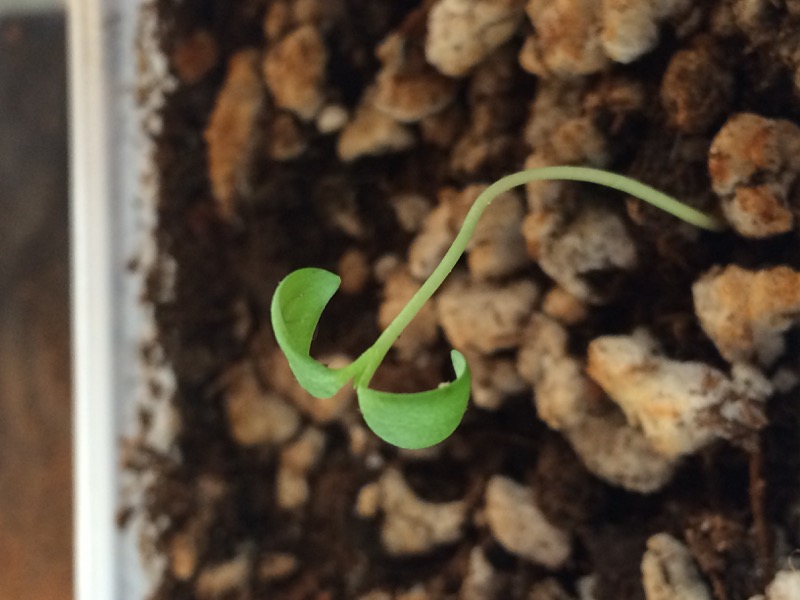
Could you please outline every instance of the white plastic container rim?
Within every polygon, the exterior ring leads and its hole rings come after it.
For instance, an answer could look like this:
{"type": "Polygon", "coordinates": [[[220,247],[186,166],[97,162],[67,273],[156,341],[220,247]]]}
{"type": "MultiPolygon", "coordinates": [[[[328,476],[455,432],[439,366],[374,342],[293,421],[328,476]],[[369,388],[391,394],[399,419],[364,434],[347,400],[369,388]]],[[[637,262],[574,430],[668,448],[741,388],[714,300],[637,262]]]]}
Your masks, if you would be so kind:
{"type": "Polygon", "coordinates": [[[133,533],[122,533],[114,522],[120,499],[120,443],[123,432],[132,430],[136,396],[141,387],[137,350],[142,330],[142,312],[137,303],[137,282],[126,271],[126,262],[135,254],[142,238],[142,199],[138,189],[142,172],[143,140],[136,105],[136,31],[140,0],[69,0],[68,6],[68,56],[70,68],[71,174],[72,334],[73,338],[74,558],[75,600],[142,600],[147,591],[133,533]]]}

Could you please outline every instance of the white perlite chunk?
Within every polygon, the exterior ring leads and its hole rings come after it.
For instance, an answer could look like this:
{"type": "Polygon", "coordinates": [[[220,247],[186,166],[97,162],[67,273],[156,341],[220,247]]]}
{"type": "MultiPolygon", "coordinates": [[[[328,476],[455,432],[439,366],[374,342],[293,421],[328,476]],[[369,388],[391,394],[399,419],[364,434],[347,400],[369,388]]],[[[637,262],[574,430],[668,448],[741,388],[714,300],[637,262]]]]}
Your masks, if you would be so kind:
{"type": "Polygon", "coordinates": [[[357,496],[354,512],[360,517],[365,518],[372,518],[376,517],[380,508],[381,498],[381,487],[380,482],[373,482],[362,487],[357,496]]]}
{"type": "Polygon", "coordinates": [[[453,347],[465,351],[473,350],[485,354],[518,346],[521,340],[522,328],[527,321],[533,310],[539,294],[537,288],[533,282],[525,280],[516,281],[500,286],[495,286],[484,283],[472,283],[464,278],[454,277],[448,281],[438,296],[436,305],[439,321],[453,347]]]}
{"type": "Polygon", "coordinates": [[[320,430],[308,427],[299,438],[281,451],[280,461],[276,481],[276,492],[277,504],[282,508],[288,510],[298,509],[305,505],[308,500],[310,491],[307,478],[310,470],[314,468],[321,458],[325,445],[325,436],[320,430]]]}
{"type": "Polygon", "coordinates": [[[380,110],[399,122],[406,123],[414,123],[441,111],[454,100],[458,90],[456,81],[444,76],[429,65],[425,60],[422,48],[412,43],[404,36],[398,33],[392,33],[382,42],[376,53],[382,64],[382,68],[376,76],[374,104],[380,110]]]}
{"type": "Polygon", "coordinates": [[[324,103],[324,88],[327,59],[327,52],[323,38],[314,25],[303,25],[291,32],[278,43],[270,48],[265,57],[263,65],[264,78],[275,99],[276,105],[292,112],[302,119],[308,121],[314,119],[324,103]]]}
{"type": "Polygon", "coordinates": [[[656,452],[640,430],[632,427],[621,413],[613,411],[600,416],[589,416],[581,421],[579,425],[564,431],[565,435],[587,469],[600,478],[610,483],[638,493],[652,493],[663,487],[671,478],[677,465],[676,461],[667,458],[656,452]]]}
{"type": "Polygon", "coordinates": [[[584,419],[587,409],[587,403],[590,398],[597,395],[598,391],[584,375],[582,366],[578,360],[568,354],[568,333],[561,324],[537,312],[532,317],[522,336],[523,344],[520,348],[517,359],[517,368],[522,378],[534,387],[534,398],[538,416],[550,427],[556,430],[563,430],[575,427],[584,419]]]}
{"type": "Polygon", "coordinates": [[[499,585],[497,572],[488,560],[480,547],[476,547],[471,550],[466,575],[463,580],[458,596],[459,600],[492,600],[497,597],[499,585]]]}
{"type": "Polygon", "coordinates": [[[535,33],[528,36],[520,55],[521,67],[533,74],[542,77],[556,76],[562,78],[595,73],[606,67],[610,62],[602,49],[600,36],[601,0],[528,0],[526,11],[533,25],[535,33]]]}
{"type": "Polygon", "coordinates": [[[489,527],[495,539],[509,551],[537,564],[553,569],[559,568],[567,561],[571,553],[571,541],[568,533],[556,527],[549,522],[536,504],[532,490],[506,477],[497,475],[491,478],[486,487],[486,516],[489,527]]]}
{"type": "Polygon", "coordinates": [[[548,578],[535,583],[530,589],[526,600],[572,600],[572,596],[566,592],[560,583],[555,578],[548,578]]]}
{"type": "Polygon", "coordinates": [[[647,549],[643,557],[641,567],[643,578],[642,582],[647,600],[711,600],[711,596],[686,546],[665,532],[650,537],[647,542],[647,549]]]}
{"type": "Polygon", "coordinates": [[[800,273],[786,266],[782,266],[756,271],[751,271],[733,265],[723,268],[714,268],[697,281],[692,288],[696,313],[703,329],[714,343],[724,358],[731,362],[754,361],[766,366],[773,364],[783,353],[785,345],[783,335],[789,328],[800,322],[800,273]]]}
{"type": "Polygon", "coordinates": [[[599,207],[586,207],[573,219],[565,225],[555,223],[546,225],[539,240],[539,264],[544,272],[557,282],[560,286],[580,300],[592,303],[602,303],[606,298],[586,281],[585,277],[593,272],[632,269],[637,265],[637,251],[621,217],[612,211],[599,207]]]}
{"type": "Polygon", "coordinates": [[[642,0],[634,2],[627,0],[603,0],[603,20],[602,43],[606,54],[615,61],[622,63],[631,63],[655,47],[658,41],[660,21],[686,11],[691,5],[690,0],[642,0]]]}
{"type": "Polygon", "coordinates": [[[542,306],[543,312],[548,316],[566,325],[574,325],[586,319],[588,315],[588,308],[583,302],[559,286],[555,286],[546,293],[543,299],[542,306]]]}
{"type": "Polygon", "coordinates": [[[714,139],[710,148],[708,164],[714,191],[721,198],[724,215],[737,232],[746,237],[762,238],[790,231],[794,225],[792,206],[797,200],[794,188],[800,168],[800,128],[787,120],[773,120],[749,113],[740,113],[732,116],[725,124],[714,139]]]}
{"type": "Polygon", "coordinates": [[[576,584],[576,591],[578,594],[578,600],[596,600],[594,592],[597,577],[593,574],[589,574],[579,579],[576,584]]]}
{"type": "Polygon", "coordinates": [[[292,554],[281,552],[273,552],[265,555],[260,559],[256,570],[257,578],[261,581],[279,581],[287,578],[294,574],[298,569],[300,565],[299,560],[292,554]]]}
{"type": "Polygon", "coordinates": [[[533,386],[535,403],[539,417],[552,428],[562,431],[588,470],[610,483],[641,493],[653,492],[663,486],[671,477],[675,463],[655,452],[640,430],[628,424],[619,410],[603,400],[601,390],[585,376],[583,364],[567,352],[567,332],[561,324],[537,312],[532,318],[523,335],[523,343],[518,354],[517,367],[521,376],[533,386]]]}
{"type": "Polygon", "coordinates": [[[415,141],[414,135],[410,129],[379,110],[372,104],[371,95],[368,92],[357,110],[354,117],[341,131],[337,146],[337,152],[340,159],[345,162],[350,162],[364,156],[388,154],[405,150],[414,145],[415,141]]]}
{"type": "Polygon", "coordinates": [[[237,368],[228,375],[228,386],[225,401],[226,413],[233,438],[242,446],[251,446],[265,444],[279,445],[290,439],[298,430],[300,423],[300,416],[293,406],[281,396],[273,392],[265,391],[256,377],[252,368],[244,366],[237,368]]]}
{"type": "Polygon", "coordinates": [[[405,232],[414,233],[419,232],[433,208],[427,198],[418,194],[412,193],[401,193],[394,196],[389,200],[392,207],[399,225],[405,232]]]}
{"type": "Polygon", "coordinates": [[[207,155],[210,183],[220,214],[227,219],[234,215],[234,196],[243,183],[246,159],[253,148],[252,134],[264,102],[264,90],[258,68],[258,53],[254,50],[242,50],[233,55],[228,62],[228,69],[225,81],[219,93],[204,136],[207,146],[207,155]]]}
{"type": "Polygon", "coordinates": [[[800,571],[788,571],[784,570],[777,573],[767,588],[765,596],[757,596],[750,600],[800,600],[800,571]]]}
{"type": "Polygon", "coordinates": [[[493,51],[512,37],[522,22],[524,0],[439,0],[430,11],[428,19],[428,31],[425,49],[427,60],[444,74],[455,77],[460,77],[465,75],[493,51]]]}
{"type": "Polygon", "coordinates": [[[692,6],[688,0],[529,0],[526,10],[536,32],[527,38],[520,57],[521,66],[532,73],[543,77],[554,76],[564,78],[596,73],[607,67],[612,62],[631,63],[655,47],[659,37],[659,26],[662,21],[687,11],[692,6]]]}
{"type": "Polygon", "coordinates": [[[340,131],[346,124],[349,118],[349,113],[346,107],[336,104],[331,104],[322,108],[317,115],[315,122],[317,129],[321,134],[326,135],[332,134],[340,131]]]}
{"type": "Polygon", "coordinates": [[[417,497],[396,469],[387,469],[379,480],[380,492],[380,505],[384,514],[384,518],[381,530],[381,539],[384,547],[389,554],[395,556],[407,556],[427,553],[439,546],[454,543],[462,537],[462,530],[466,518],[467,504],[463,501],[440,503],[427,502],[417,497]]]}
{"type": "Polygon", "coordinates": [[[640,428],[655,451],[670,459],[693,453],[717,438],[728,437],[730,432],[756,430],[763,425],[763,403],[772,391],[771,383],[754,370],[742,366],[734,371],[734,377],[742,381],[731,380],[721,372],[703,363],[675,361],[661,355],[654,339],[643,331],[633,335],[605,336],[593,340],[589,345],[587,373],[620,407],[632,426],[640,428]]]}
{"type": "Polygon", "coordinates": [[[476,353],[469,353],[466,357],[472,373],[472,400],[477,407],[487,410],[495,410],[499,408],[506,397],[524,392],[527,387],[526,383],[517,371],[515,360],[510,357],[487,356],[476,353]]]}
{"type": "Polygon", "coordinates": [[[230,561],[209,567],[202,571],[197,580],[195,587],[198,598],[205,600],[213,600],[231,594],[247,584],[250,571],[250,560],[246,555],[242,554],[230,561]]]}

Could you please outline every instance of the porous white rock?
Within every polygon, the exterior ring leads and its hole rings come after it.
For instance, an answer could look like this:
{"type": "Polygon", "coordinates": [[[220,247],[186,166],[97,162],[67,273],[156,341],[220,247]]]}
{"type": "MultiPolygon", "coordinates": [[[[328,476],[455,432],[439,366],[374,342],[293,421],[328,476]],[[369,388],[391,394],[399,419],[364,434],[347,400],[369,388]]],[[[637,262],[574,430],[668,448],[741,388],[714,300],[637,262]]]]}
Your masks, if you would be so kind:
{"type": "Polygon", "coordinates": [[[735,371],[733,375],[745,378],[742,384],[730,379],[723,373],[703,363],[672,360],[660,353],[655,340],[642,331],[634,335],[602,336],[589,344],[587,372],[622,410],[632,426],[639,427],[655,451],[671,460],[695,452],[715,439],[748,430],[756,431],[764,425],[763,404],[772,391],[770,382],[753,369],[735,371]]]}
{"type": "Polygon", "coordinates": [[[766,593],[762,600],[800,600],[800,571],[790,570],[782,570],[775,575],[771,583],[767,586],[766,593]]]}
{"type": "Polygon", "coordinates": [[[572,164],[583,163],[589,166],[602,167],[610,163],[610,154],[605,136],[599,130],[594,118],[586,115],[569,119],[557,127],[548,141],[548,152],[560,164],[572,164]]]}
{"type": "Polygon", "coordinates": [[[265,56],[263,66],[264,78],[275,100],[277,106],[292,112],[305,121],[313,120],[323,105],[325,97],[324,90],[326,66],[328,58],[325,43],[318,29],[314,25],[307,24],[296,28],[277,43],[271,46],[265,56]]]}
{"type": "Polygon", "coordinates": [[[703,329],[726,359],[731,362],[754,361],[767,366],[771,365],[783,354],[785,346],[783,335],[789,328],[800,322],[800,273],[786,266],[780,266],[756,271],[746,270],[734,264],[723,268],[717,267],[704,274],[692,287],[695,310],[703,329]]]}
{"type": "Polygon", "coordinates": [[[639,493],[651,493],[660,489],[671,479],[677,465],[676,461],[665,457],[654,450],[642,431],[630,425],[620,412],[614,410],[598,415],[587,415],[579,424],[564,431],[565,436],[588,470],[600,478],[614,485],[639,493]]]}
{"type": "Polygon", "coordinates": [[[227,375],[227,384],[225,400],[225,410],[233,438],[242,446],[251,446],[263,444],[279,445],[290,439],[298,430],[300,423],[300,416],[295,408],[283,397],[277,393],[265,390],[256,377],[254,370],[247,366],[241,366],[236,368],[227,375]]]}
{"type": "Polygon", "coordinates": [[[554,76],[564,78],[595,73],[602,70],[611,62],[603,50],[601,42],[601,28],[602,4],[600,0],[529,0],[526,6],[526,11],[533,25],[535,33],[527,38],[520,55],[520,63],[522,67],[533,74],[543,77],[554,76]]]}
{"type": "Polygon", "coordinates": [[[629,0],[603,0],[603,18],[602,44],[606,54],[616,62],[630,63],[655,47],[658,41],[660,22],[685,11],[691,7],[691,0],[644,0],[633,2],[629,0]]]}
{"type": "Polygon", "coordinates": [[[198,550],[196,547],[196,541],[191,533],[184,531],[180,531],[173,535],[169,542],[167,553],[170,572],[177,579],[181,581],[187,581],[194,575],[198,562],[198,550]]]}
{"type": "Polygon", "coordinates": [[[453,101],[458,90],[457,81],[444,76],[433,68],[426,62],[422,49],[414,44],[409,44],[407,39],[399,33],[392,33],[378,48],[377,54],[382,63],[382,68],[378,73],[375,80],[375,93],[373,99],[375,107],[399,122],[414,123],[439,112],[453,101]]]}
{"type": "Polygon", "coordinates": [[[583,365],[567,352],[568,334],[561,324],[540,313],[534,313],[523,333],[523,342],[517,355],[517,369],[524,380],[533,385],[535,402],[538,416],[550,427],[556,430],[563,430],[576,427],[586,415],[589,401],[598,395],[598,389],[584,376],[583,365]]]}
{"type": "Polygon", "coordinates": [[[421,195],[412,193],[401,193],[390,198],[390,203],[393,209],[399,225],[405,231],[411,233],[419,232],[432,210],[432,206],[428,199],[421,195]]]}
{"type": "Polygon", "coordinates": [[[321,134],[326,135],[332,134],[340,131],[347,123],[349,119],[349,113],[346,107],[336,104],[331,104],[322,108],[317,115],[315,122],[317,129],[321,134]]]}
{"type": "Polygon", "coordinates": [[[246,158],[252,149],[252,133],[264,102],[264,90],[258,68],[258,54],[256,50],[241,50],[229,59],[226,79],[219,93],[204,136],[207,146],[209,176],[212,190],[220,214],[226,218],[231,218],[234,212],[233,203],[234,197],[244,175],[242,166],[247,164],[246,158]]]}
{"type": "Polygon", "coordinates": [[[800,168],[800,127],[788,121],[769,119],[750,113],[739,113],[730,117],[714,139],[710,148],[708,164],[714,191],[721,198],[724,215],[730,224],[742,235],[747,237],[762,238],[790,231],[794,225],[792,206],[797,200],[794,188],[800,168]]]}
{"type": "Polygon", "coordinates": [[[475,547],[470,552],[466,575],[463,579],[459,593],[458,600],[494,600],[499,592],[498,574],[480,547],[475,547]]]}
{"type": "Polygon", "coordinates": [[[542,269],[563,288],[580,300],[596,304],[606,300],[604,293],[597,290],[586,280],[586,276],[594,272],[633,269],[638,263],[636,246],[629,234],[621,217],[616,213],[598,206],[586,206],[572,219],[563,223],[545,216],[542,228],[538,231],[527,228],[522,230],[529,244],[538,246],[538,261],[542,269]]]}
{"type": "Polygon", "coordinates": [[[524,0],[439,0],[430,11],[428,19],[428,30],[425,47],[427,60],[444,74],[455,77],[460,77],[465,75],[493,51],[511,38],[522,22],[524,0]]]}
{"type": "Polygon", "coordinates": [[[631,63],[655,47],[659,38],[659,26],[664,20],[682,15],[691,9],[691,2],[685,0],[529,0],[526,11],[534,26],[534,33],[528,37],[520,55],[520,64],[529,72],[544,77],[556,76],[562,78],[593,74],[606,68],[612,62],[631,63]]]}
{"type": "Polygon", "coordinates": [[[534,308],[539,295],[538,289],[534,283],[528,280],[516,280],[503,285],[492,285],[480,282],[474,283],[463,277],[450,277],[437,297],[436,308],[439,321],[453,347],[466,351],[473,350],[477,352],[488,354],[504,349],[514,348],[520,344],[523,325],[527,322],[534,308]]]}
{"type": "Polygon", "coordinates": [[[588,309],[585,303],[559,286],[555,286],[548,291],[545,295],[542,302],[542,311],[549,317],[566,325],[574,325],[584,320],[588,314],[588,309]]]}
{"type": "Polygon", "coordinates": [[[283,552],[273,552],[262,556],[258,563],[256,570],[257,578],[261,581],[267,582],[279,581],[287,578],[296,573],[300,565],[298,558],[295,555],[283,552]]]}
{"type": "Polygon", "coordinates": [[[456,501],[440,503],[429,502],[419,498],[408,485],[399,471],[391,468],[385,471],[379,480],[380,504],[383,514],[383,522],[381,528],[381,541],[386,551],[392,556],[405,556],[423,554],[431,551],[440,546],[454,543],[462,537],[467,510],[467,504],[463,501],[456,501]]]}
{"type": "Polygon", "coordinates": [[[669,534],[661,533],[650,537],[647,542],[647,549],[642,559],[641,568],[643,577],[642,582],[647,600],[712,600],[711,595],[697,568],[687,547],[669,534]]]}
{"type": "Polygon", "coordinates": [[[379,110],[372,104],[371,94],[367,93],[357,109],[353,118],[341,131],[337,145],[337,153],[340,159],[345,162],[350,162],[364,156],[387,154],[403,151],[413,146],[416,140],[414,134],[410,129],[379,110]]]}
{"type": "Polygon", "coordinates": [[[517,366],[520,375],[534,387],[533,397],[539,417],[550,427],[562,432],[589,471],[612,484],[643,493],[650,493],[662,487],[672,477],[676,461],[667,458],[655,451],[640,429],[630,425],[620,411],[603,398],[602,390],[586,376],[582,362],[569,354],[567,332],[561,324],[542,314],[534,313],[523,335],[523,343],[518,353],[517,366]]]}
{"type": "Polygon", "coordinates": [[[314,468],[321,458],[325,445],[325,435],[318,429],[309,427],[293,442],[282,449],[276,479],[276,499],[278,506],[284,509],[291,510],[297,509],[305,505],[309,497],[308,473],[314,468]]]}
{"type": "Polygon", "coordinates": [[[535,563],[554,569],[561,567],[569,559],[571,552],[571,541],[568,532],[558,528],[548,521],[535,502],[533,490],[506,477],[497,475],[489,480],[486,490],[486,517],[490,530],[497,541],[510,552],[535,563]]]}
{"type": "Polygon", "coordinates": [[[477,407],[489,410],[495,410],[499,408],[506,397],[524,392],[528,386],[517,371],[516,362],[513,357],[487,356],[476,353],[468,353],[466,357],[471,370],[472,382],[472,400],[477,407]]]}
{"type": "Polygon", "coordinates": [[[534,149],[542,147],[557,129],[564,123],[573,118],[581,116],[588,88],[586,81],[582,78],[569,79],[565,80],[555,78],[538,81],[536,94],[531,102],[529,116],[525,126],[524,137],[527,144],[534,149]]]}
{"type": "Polygon", "coordinates": [[[595,574],[591,574],[581,577],[576,583],[576,591],[578,595],[578,600],[596,600],[596,597],[594,593],[597,577],[595,574]]]}
{"type": "Polygon", "coordinates": [[[360,518],[374,518],[380,509],[381,499],[381,486],[380,482],[372,482],[362,487],[356,497],[355,512],[360,518]]]}
{"type": "Polygon", "coordinates": [[[195,590],[197,597],[203,600],[212,600],[229,595],[246,585],[251,568],[250,561],[246,554],[242,554],[226,562],[205,568],[199,575],[195,584],[195,590]]]}

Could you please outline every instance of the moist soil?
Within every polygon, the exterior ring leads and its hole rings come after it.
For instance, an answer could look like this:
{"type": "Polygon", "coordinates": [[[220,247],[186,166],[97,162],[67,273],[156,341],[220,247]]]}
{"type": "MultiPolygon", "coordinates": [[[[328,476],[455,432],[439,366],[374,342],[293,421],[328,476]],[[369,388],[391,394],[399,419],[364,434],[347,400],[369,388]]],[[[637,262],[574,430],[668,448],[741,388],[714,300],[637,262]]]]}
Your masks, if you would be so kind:
{"type": "MultiPolygon", "coordinates": [[[[451,161],[451,149],[422,141],[411,149],[344,162],[337,157],[335,138],[300,123],[308,148],[298,157],[280,162],[254,150],[235,196],[235,217],[222,217],[209,180],[205,131],[227,72],[228,58],[243,48],[265,49],[262,24],[268,0],[155,1],[159,45],[168,58],[178,42],[203,29],[216,43],[217,60],[198,81],[180,81],[165,96],[153,155],[160,183],[156,206],[158,259],[147,273],[146,302],[154,308],[158,339],[143,352],[146,361],[163,361],[175,374],[175,390],[152,389],[157,407],[170,406],[180,424],[167,454],[141,440],[128,460],[128,469],[150,473],[142,503],[128,508],[158,526],[149,551],[174,561],[174,536],[203,521],[203,534],[195,536],[190,569],[178,573],[167,567],[156,583],[152,599],[174,600],[205,597],[199,586],[204,574],[241,556],[247,566],[239,580],[219,593],[223,598],[352,599],[380,589],[390,599],[421,583],[427,598],[458,598],[474,547],[481,548],[497,575],[492,598],[524,599],[537,582],[552,577],[573,597],[582,578],[593,575],[595,600],[643,600],[640,564],[648,537],[666,531],[687,545],[706,584],[717,600],[743,600],[762,591],[780,565],[779,553],[798,544],[796,514],[800,454],[796,400],[775,394],[767,404],[768,424],[749,445],[718,442],[685,459],[669,485],[648,496],[626,491],[591,476],[563,437],[538,420],[530,391],[507,398],[496,412],[471,407],[456,434],[436,453],[420,457],[373,441],[372,460],[353,454],[346,427],[337,421],[320,426],[326,438],[324,455],[308,475],[309,499],[299,510],[282,510],[277,504],[275,485],[281,448],[269,445],[243,446],[232,436],[225,407],[226,375],[239,364],[260,364],[274,345],[268,318],[271,295],[281,277],[297,267],[314,266],[335,270],[344,251],[355,247],[372,263],[389,253],[404,258],[412,235],[403,230],[386,198],[409,190],[432,199],[442,187],[487,182],[523,167],[529,149],[521,133],[537,89],[537,78],[517,67],[495,113],[505,141],[501,148],[465,170],[451,161]],[[383,549],[379,519],[362,519],[354,510],[359,491],[390,466],[400,471],[418,497],[435,503],[466,499],[472,512],[459,539],[422,555],[398,558],[383,549]],[[515,555],[496,542],[480,519],[484,483],[499,473],[531,487],[546,518],[572,535],[574,551],[565,566],[553,572],[515,555]],[[260,577],[255,566],[274,552],[292,556],[297,564],[280,578],[260,577]],[[336,211],[358,218],[357,235],[336,226],[336,211]]],[[[629,211],[630,227],[642,257],[634,272],[596,272],[593,283],[610,299],[570,329],[570,351],[579,356],[593,337],[648,326],[670,357],[726,366],[696,321],[690,291],[693,281],[715,264],[738,264],[751,269],[779,264],[800,267],[796,234],[752,242],[731,233],[684,236],[680,225],[632,201],[608,195],[608,203],[629,211]]],[[[657,48],[630,65],[615,64],[589,78],[594,84],[614,75],[638,80],[654,100],[633,118],[601,111],[592,116],[614,143],[612,167],[678,195],[712,198],[705,159],[686,149],[693,143],[705,147],[729,114],[745,111],[797,121],[800,105],[789,74],[766,45],[754,46],[735,34],[715,40],[731,60],[736,85],[712,132],[686,137],[671,126],[658,100],[658,86],[671,56],[688,43],[665,25],[657,48]]],[[[374,49],[391,32],[408,24],[425,6],[410,0],[345,0],[346,17],[324,35],[329,54],[327,82],[352,111],[380,67],[374,49]]],[[[381,285],[371,278],[357,293],[338,294],[324,312],[314,352],[356,355],[377,337],[381,285]]],[[[449,375],[438,362],[426,372],[391,355],[385,381],[404,381],[420,387],[449,375]]],[[[473,102],[463,86],[453,103],[468,115],[473,102]]],[[[527,25],[504,46],[517,53],[531,27],[527,25]]],[[[548,279],[532,261],[524,277],[541,283],[548,279]]],[[[146,432],[153,419],[150,409],[142,409],[141,428],[146,432]]],[[[449,345],[442,338],[433,354],[444,358],[449,345]]],[[[799,342],[790,334],[788,353],[796,351],[799,342]]]]}

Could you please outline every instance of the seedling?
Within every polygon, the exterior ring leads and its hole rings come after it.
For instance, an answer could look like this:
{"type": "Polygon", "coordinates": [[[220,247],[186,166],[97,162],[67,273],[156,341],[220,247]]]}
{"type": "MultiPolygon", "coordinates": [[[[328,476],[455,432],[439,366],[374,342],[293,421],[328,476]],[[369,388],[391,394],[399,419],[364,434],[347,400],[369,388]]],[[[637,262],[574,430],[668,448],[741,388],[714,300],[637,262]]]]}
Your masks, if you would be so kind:
{"type": "Polygon", "coordinates": [[[340,278],[332,272],[315,268],[306,268],[295,271],[282,280],[274,295],[271,306],[271,318],[278,344],[286,356],[296,380],[312,395],[321,399],[331,397],[351,380],[355,388],[363,417],[372,431],[384,440],[401,448],[416,449],[432,446],[444,440],[456,429],[466,410],[471,387],[470,371],[463,354],[451,349],[451,359],[456,375],[454,380],[435,389],[418,393],[393,393],[371,389],[369,385],[372,377],[398,337],[426,302],[438,289],[464,252],[482,213],[496,197],[512,188],[537,180],[568,180],[594,183],[635,196],[695,226],[714,231],[723,230],[723,224],[713,217],[694,209],[651,187],[621,175],[587,167],[559,166],[527,170],[504,177],[486,188],[477,198],[465,218],[461,229],[436,269],[373,344],[349,365],[338,369],[330,368],[310,356],[311,341],[323,310],[340,285],[340,278]]]}

